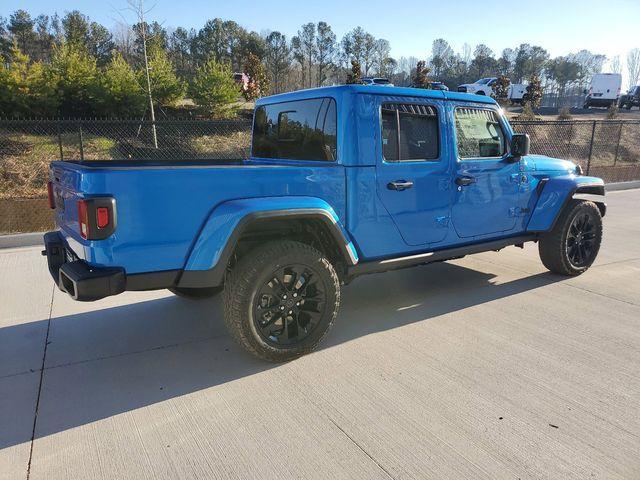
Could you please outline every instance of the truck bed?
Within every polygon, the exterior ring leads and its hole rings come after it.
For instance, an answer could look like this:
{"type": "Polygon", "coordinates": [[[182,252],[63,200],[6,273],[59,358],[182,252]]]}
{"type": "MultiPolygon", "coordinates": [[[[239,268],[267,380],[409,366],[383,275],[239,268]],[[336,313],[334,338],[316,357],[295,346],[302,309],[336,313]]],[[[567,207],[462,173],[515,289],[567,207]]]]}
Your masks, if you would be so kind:
{"type": "Polygon", "coordinates": [[[183,268],[193,245],[206,221],[215,209],[228,199],[288,196],[313,196],[330,202],[341,219],[345,214],[345,176],[343,166],[326,163],[315,166],[252,164],[241,161],[228,161],[156,162],[125,160],[121,161],[52,162],[51,175],[56,198],[56,222],[69,246],[78,257],[96,266],[122,266],[128,274],[179,269],[183,268]],[[116,199],[117,223],[115,233],[105,240],[89,241],[79,236],[77,200],[93,196],[110,196],[116,199]]]}

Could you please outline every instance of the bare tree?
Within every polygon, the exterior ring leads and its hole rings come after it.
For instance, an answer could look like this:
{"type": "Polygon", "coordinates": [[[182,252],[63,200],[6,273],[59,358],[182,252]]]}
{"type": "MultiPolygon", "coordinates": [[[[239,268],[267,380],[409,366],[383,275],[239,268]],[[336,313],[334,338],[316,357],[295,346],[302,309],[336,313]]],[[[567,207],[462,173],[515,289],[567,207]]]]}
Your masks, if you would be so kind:
{"type": "Polygon", "coordinates": [[[632,88],[640,83],[640,48],[635,48],[628,52],[627,59],[627,67],[629,78],[629,87],[632,88]]]}
{"type": "Polygon", "coordinates": [[[610,69],[612,73],[616,73],[621,74],[622,72],[622,64],[621,59],[619,55],[615,55],[617,56],[612,57],[610,64],[610,69]]]}
{"type": "Polygon", "coordinates": [[[136,16],[140,27],[140,37],[142,42],[143,50],[144,67],[149,104],[152,127],[152,135],[154,147],[156,150],[158,148],[157,135],[155,121],[155,115],[149,68],[149,63],[147,51],[147,25],[145,19],[145,17],[153,8],[145,10],[144,4],[144,0],[128,0],[129,8],[136,16]]]}

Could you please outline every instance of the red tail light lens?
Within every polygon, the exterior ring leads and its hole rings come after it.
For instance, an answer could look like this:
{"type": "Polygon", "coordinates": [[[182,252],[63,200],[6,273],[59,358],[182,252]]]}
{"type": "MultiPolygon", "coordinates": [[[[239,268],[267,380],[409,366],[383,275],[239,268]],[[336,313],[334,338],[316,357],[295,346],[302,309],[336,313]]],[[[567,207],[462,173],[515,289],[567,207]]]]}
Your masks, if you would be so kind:
{"type": "Polygon", "coordinates": [[[47,183],[48,199],[49,208],[54,209],[56,208],[55,202],[53,182],[50,181],[47,183]]]}
{"type": "Polygon", "coordinates": [[[109,225],[109,211],[107,207],[98,207],[96,211],[96,220],[97,226],[99,229],[103,229],[109,225]]]}
{"type": "Polygon", "coordinates": [[[86,200],[80,200],[77,202],[78,208],[78,220],[80,232],[82,238],[86,239],[90,236],[90,231],[88,213],[88,206],[86,200]]]}

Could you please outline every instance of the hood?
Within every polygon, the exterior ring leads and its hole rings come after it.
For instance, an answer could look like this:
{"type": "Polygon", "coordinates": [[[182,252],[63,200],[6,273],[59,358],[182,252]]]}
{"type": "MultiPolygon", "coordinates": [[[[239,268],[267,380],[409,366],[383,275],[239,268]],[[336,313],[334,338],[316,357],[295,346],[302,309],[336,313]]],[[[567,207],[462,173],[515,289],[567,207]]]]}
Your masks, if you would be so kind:
{"type": "Polygon", "coordinates": [[[536,172],[556,172],[569,173],[571,174],[576,173],[576,164],[572,161],[561,159],[540,155],[529,155],[528,158],[534,163],[536,172]]]}

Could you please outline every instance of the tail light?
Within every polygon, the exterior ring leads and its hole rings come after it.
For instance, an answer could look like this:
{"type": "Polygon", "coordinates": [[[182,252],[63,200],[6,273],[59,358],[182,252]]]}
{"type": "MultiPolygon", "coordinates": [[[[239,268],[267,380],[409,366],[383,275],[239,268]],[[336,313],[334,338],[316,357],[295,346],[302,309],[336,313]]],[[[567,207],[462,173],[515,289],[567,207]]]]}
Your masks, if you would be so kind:
{"type": "Polygon", "coordinates": [[[77,201],[78,211],[78,221],[80,234],[84,239],[91,240],[101,240],[106,238],[114,233],[116,226],[116,210],[115,199],[111,197],[94,197],[77,201]]]}
{"type": "Polygon", "coordinates": [[[49,208],[54,209],[56,208],[55,202],[53,182],[50,181],[47,183],[48,199],[49,208]]]}

